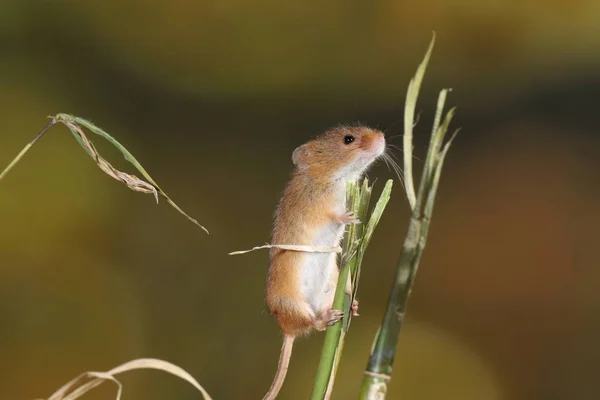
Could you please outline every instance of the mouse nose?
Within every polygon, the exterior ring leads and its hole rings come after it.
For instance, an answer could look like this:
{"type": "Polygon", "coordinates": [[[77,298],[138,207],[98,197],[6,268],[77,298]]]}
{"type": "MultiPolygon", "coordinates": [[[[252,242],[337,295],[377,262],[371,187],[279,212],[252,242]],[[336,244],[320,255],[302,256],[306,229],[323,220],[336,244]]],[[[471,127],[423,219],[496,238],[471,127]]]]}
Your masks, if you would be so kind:
{"type": "Polygon", "coordinates": [[[386,143],[385,137],[383,133],[381,132],[377,132],[374,138],[373,143],[373,152],[376,156],[380,156],[385,151],[386,143]]]}

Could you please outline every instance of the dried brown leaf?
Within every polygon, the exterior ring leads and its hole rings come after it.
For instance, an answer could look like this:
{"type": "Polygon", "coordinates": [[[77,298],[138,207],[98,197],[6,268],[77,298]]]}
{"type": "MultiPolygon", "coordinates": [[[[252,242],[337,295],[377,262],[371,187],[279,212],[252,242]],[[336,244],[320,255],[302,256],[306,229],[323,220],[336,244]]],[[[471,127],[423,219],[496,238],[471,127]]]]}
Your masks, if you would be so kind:
{"type": "Polygon", "coordinates": [[[230,252],[229,255],[236,255],[245,254],[256,250],[272,248],[278,248],[286,250],[296,251],[303,252],[319,252],[326,253],[330,252],[341,253],[343,249],[339,246],[335,247],[325,246],[318,246],[296,245],[273,245],[267,244],[262,246],[258,246],[248,250],[230,252]]]}
{"type": "Polygon", "coordinates": [[[181,368],[169,362],[157,359],[146,358],[129,361],[105,372],[96,372],[92,371],[83,373],[65,384],[46,400],[74,400],[79,398],[86,393],[106,381],[114,381],[118,387],[116,400],[120,400],[122,391],[122,384],[114,376],[124,372],[141,369],[153,369],[165,371],[182,379],[193,385],[196,389],[202,393],[204,400],[212,400],[211,396],[205,390],[190,374],[181,368]]]}
{"type": "Polygon", "coordinates": [[[86,151],[94,160],[99,168],[108,175],[114,179],[123,183],[130,189],[134,191],[146,194],[153,194],[158,204],[158,192],[155,186],[133,175],[120,171],[115,168],[99,154],[92,143],[83,132],[79,125],[71,122],[65,122],[65,124],[71,131],[73,133],[77,134],[79,142],[86,151]]]}

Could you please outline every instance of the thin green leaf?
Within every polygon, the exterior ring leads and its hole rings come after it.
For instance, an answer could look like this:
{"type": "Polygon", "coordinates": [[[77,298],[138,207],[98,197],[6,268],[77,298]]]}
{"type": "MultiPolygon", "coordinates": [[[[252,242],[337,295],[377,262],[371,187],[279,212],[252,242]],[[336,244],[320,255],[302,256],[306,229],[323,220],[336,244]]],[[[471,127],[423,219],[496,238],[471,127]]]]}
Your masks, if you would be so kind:
{"type": "MultiPolygon", "coordinates": [[[[423,251],[425,246],[436,194],[439,183],[444,160],[456,133],[444,145],[444,139],[450,123],[454,115],[455,109],[451,108],[442,120],[443,110],[448,90],[442,90],[439,96],[429,145],[417,196],[415,205],[411,207],[412,211],[407,233],[403,242],[396,270],[396,277],[391,289],[383,319],[375,338],[363,380],[360,397],[361,400],[381,400],[385,398],[389,381],[391,377],[399,336],[404,320],[408,302],[423,251]]],[[[416,98],[416,94],[412,93],[415,85],[409,85],[407,98],[416,98]]],[[[412,153],[404,151],[405,163],[411,163],[412,153]]],[[[413,114],[407,113],[405,117],[405,124],[412,123],[413,114]]],[[[429,58],[430,47],[425,59],[429,58]]],[[[362,255],[358,255],[358,264],[362,255]]]]}
{"type": "Polygon", "coordinates": [[[367,248],[371,240],[372,236],[391,197],[391,193],[393,184],[393,180],[389,179],[386,183],[382,192],[372,211],[368,222],[359,245],[357,266],[352,276],[353,282],[353,288],[352,299],[356,298],[358,290],[358,284],[360,280],[362,261],[367,248]]]}
{"type": "Polygon", "coordinates": [[[153,194],[158,202],[158,194],[164,197],[169,204],[190,221],[208,233],[207,229],[198,223],[198,221],[187,214],[164,192],[132,154],[117,140],[100,128],[85,119],[67,114],[59,113],[53,119],[67,126],[77,141],[96,162],[101,169],[110,176],[122,182],[131,189],[137,191],[153,194]],[[83,126],[93,133],[104,138],[120,151],[124,158],[138,170],[146,180],[146,182],[133,175],[127,174],[116,169],[106,160],[102,158],[91,141],[88,140],[80,126],[83,126]]]}
{"type": "Polygon", "coordinates": [[[413,176],[412,162],[413,144],[412,138],[413,138],[414,117],[418,96],[423,79],[433,48],[435,41],[435,32],[433,32],[433,36],[424,58],[418,68],[415,75],[410,81],[407,92],[405,105],[404,122],[403,153],[404,157],[404,183],[407,196],[411,209],[414,209],[416,202],[416,197],[413,176]]]}
{"type": "Polygon", "coordinates": [[[458,131],[455,131],[449,140],[445,144],[442,150],[438,153],[437,157],[437,161],[435,166],[435,170],[433,175],[431,185],[431,189],[429,192],[424,211],[424,214],[429,221],[432,216],[435,197],[437,193],[437,189],[439,184],[441,173],[446,156],[449,150],[452,143],[457,135],[458,131]]]}
{"type": "Polygon", "coordinates": [[[379,198],[372,211],[368,222],[366,226],[366,230],[361,245],[365,250],[368,245],[375,229],[378,224],[385,209],[391,197],[391,193],[393,184],[393,180],[389,179],[386,183],[379,198]]]}
{"type": "Polygon", "coordinates": [[[64,124],[69,130],[73,136],[90,157],[95,161],[98,167],[108,175],[124,184],[132,190],[148,194],[153,194],[158,203],[158,194],[164,197],[169,204],[190,221],[195,224],[208,233],[208,231],[193,218],[186,213],[163,191],[131,153],[115,139],[107,133],[90,122],[82,118],[72,116],[68,114],[60,113],[53,117],[50,123],[36,135],[36,137],[25,146],[21,151],[0,174],[0,182],[5,176],[12,169],[41,137],[51,128],[58,123],[64,124]],[[99,154],[93,143],[86,136],[82,128],[83,126],[92,132],[106,139],[121,152],[125,159],[130,163],[142,174],[146,181],[135,176],[118,170],[99,154]]]}
{"type": "Polygon", "coordinates": [[[62,121],[67,127],[81,146],[83,147],[88,155],[93,158],[99,168],[108,175],[114,179],[123,183],[131,190],[147,194],[153,194],[158,204],[158,191],[153,185],[138,178],[136,176],[125,173],[116,169],[98,153],[94,145],[85,135],[80,127],[76,123],[62,121]]]}
{"type": "MultiPolygon", "coordinates": [[[[424,165],[419,188],[419,192],[417,200],[417,205],[414,211],[419,216],[422,211],[426,197],[426,192],[430,186],[432,175],[436,169],[436,165],[439,161],[438,154],[443,145],[444,139],[450,124],[455,114],[456,107],[452,107],[446,114],[442,122],[438,127],[436,131],[432,134],[424,165]]],[[[436,113],[440,112],[439,108],[436,113]]]]}
{"type": "Polygon", "coordinates": [[[431,141],[438,130],[438,128],[440,123],[444,108],[447,95],[451,90],[450,87],[446,89],[442,89],[439,94],[435,113],[433,126],[431,134],[431,141]]]}

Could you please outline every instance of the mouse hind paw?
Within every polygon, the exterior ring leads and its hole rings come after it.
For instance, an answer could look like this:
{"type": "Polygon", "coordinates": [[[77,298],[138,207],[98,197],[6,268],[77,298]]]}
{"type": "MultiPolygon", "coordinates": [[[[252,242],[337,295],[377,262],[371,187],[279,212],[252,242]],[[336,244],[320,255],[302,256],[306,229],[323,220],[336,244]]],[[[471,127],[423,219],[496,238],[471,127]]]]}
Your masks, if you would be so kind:
{"type": "Polygon", "coordinates": [[[330,309],[322,315],[320,319],[315,323],[315,328],[318,330],[323,331],[329,326],[333,325],[338,322],[343,318],[344,314],[342,311],[334,309],[330,309]]]}

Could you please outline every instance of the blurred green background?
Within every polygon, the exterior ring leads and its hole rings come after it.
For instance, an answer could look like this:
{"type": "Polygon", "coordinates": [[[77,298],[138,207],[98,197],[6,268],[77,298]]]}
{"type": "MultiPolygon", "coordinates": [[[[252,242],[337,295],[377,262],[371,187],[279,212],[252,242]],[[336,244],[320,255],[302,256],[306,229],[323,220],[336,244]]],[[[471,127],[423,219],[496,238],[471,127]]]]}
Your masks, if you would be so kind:
{"type": "MultiPolygon", "coordinates": [[[[420,99],[416,151],[422,159],[438,89],[453,87],[449,102],[459,107],[454,127],[463,127],[446,162],[430,235],[401,339],[389,399],[596,399],[600,397],[600,273],[597,237],[600,223],[600,142],[597,106],[600,93],[600,1],[476,1],[470,0],[282,2],[274,1],[43,1],[1,0],[0,9],[0,164],[4,167],[47,122],[46,115],[64,112],[90,119],[123,142],[174,200],[211,231],[209,237],[166,205],[118,184],[100,172],[63,126],[53,129],[0,184],[0,400],[44,398],[81,371],[108,369],[135,357],[155,357],[174,362],[192,373],[216,399],[260,399],[275,373],[281,334],[262,303],[268,252],[231,257],[226,253],[262,244],[269,240],[272,212],[292,168],[292,149],[333,125],[359,122],[384,129],[391,143],[400,146],[405,90],[435,30],[437,41],[420,99]]],[[[333,398],[355,399],[391,283],[408,216],[407,202],[399,184],[366,256],[360,288],[361,317],[353,320],[333,398]]],[[[184,382],[157,371],[124,374],[125,399],[196,399],[200,396],[184,382]]],[[[316,334],[297,343],[281,398],[306,400],[310,393],[324,335],[316,334]]],[[[107,144],[95,140],[101,152],[121,168],[127,165],[107,144]]],[[[368,173],[380,185],[393,174],[381,164],[368,173]]],[[[113,399],[115,389],[109,383],[88,398],[113,399]]]]}

